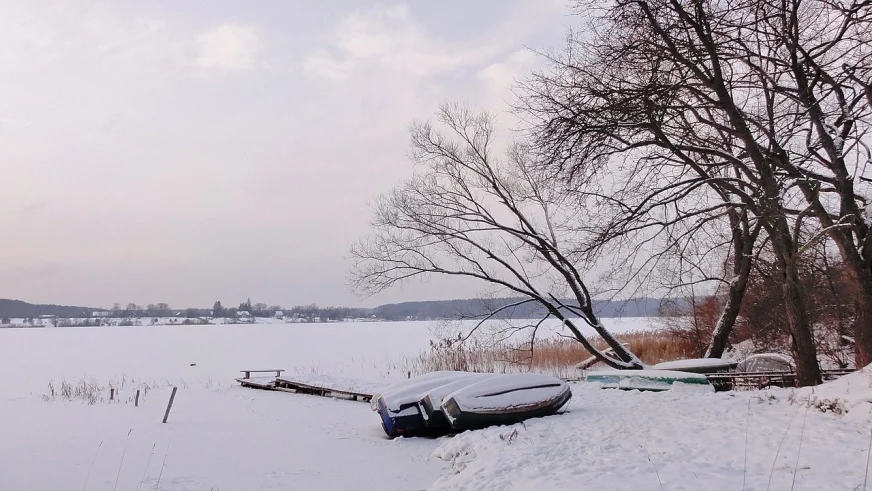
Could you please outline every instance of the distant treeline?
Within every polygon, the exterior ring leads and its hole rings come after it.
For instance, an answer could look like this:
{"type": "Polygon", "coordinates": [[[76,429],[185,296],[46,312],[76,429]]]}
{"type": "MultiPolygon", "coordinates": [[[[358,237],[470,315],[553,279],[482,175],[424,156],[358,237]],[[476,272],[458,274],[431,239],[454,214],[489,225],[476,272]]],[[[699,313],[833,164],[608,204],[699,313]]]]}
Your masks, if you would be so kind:
{"type": "Polygon", "coordinates": [[[90,316],[94,309],[88,307],[34,304],[18,300],[0,299],[0,318],[34,318],[43,315],[50,315],[67,318],[77,318],[90,316]]]}
{"type": "MultiPolygon", "coordinates": [[[[474,299],[439,301],[408,302],[382,305],[370,311],[377,317],[389,320],[400,320],[409,318],[424,319],[468,318],[482,317],[501,308],[517,302],[521,299],[503,298],[499,299],[474,299]]],[[[600,301],[595,303],[595,309],[601,317],[646,317],[658,315],[662,299],[641,298],[632,300],[614,301],[600,301]]],[[[494,315],[494,319],[522,319],[535,318],[545,315],[545,310],[537,303],[531,302],[523,305],[507,308],[494,315]]]]}
{"type": "MultiPolygon", "coordinates": [[[[375,308],[321,307],[314,304],[286,308],[276,305],[269,306],[262,303],[241,302],[238,307],[225,307],[217,301],[211,309],[196,308],[172,309],[167,303],[151,304],[142,307],[131,303],[124,307],[117,303],[109,310],[89,307],[32,304],[18,300],[0,299],[0,318],[33,318],[45,315],[51,315],[64,318],[77,318],[90,317],[96,314],[111,317],[164,317],[168,316],[197,317],[236,317],[245,312],[256,317],[273,317],[280,311],[284,316],[326,321],[360,318],[372,318],[391,321],[413,319],[417,320],[479,318],[518,301],[519,299],[504,298],[500,299],[475,299],[407,302],[381,305],[375,308]]],[[[658,315],[663,301],[654,297],[629,300],[596,302],[595,309],[601,317],[645,317],[658,315]]],[[[502,310],[493,318],[504,319],[534,318],[544,315],[544,311],[538,304],[532,302],[502,310]]]]}

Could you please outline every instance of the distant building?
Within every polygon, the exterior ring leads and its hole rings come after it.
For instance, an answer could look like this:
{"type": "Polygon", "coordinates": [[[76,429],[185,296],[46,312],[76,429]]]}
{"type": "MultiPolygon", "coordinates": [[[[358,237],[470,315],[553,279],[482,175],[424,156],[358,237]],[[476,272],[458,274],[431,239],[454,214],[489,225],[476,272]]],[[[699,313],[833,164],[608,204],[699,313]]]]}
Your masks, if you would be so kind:
{"type": "Polygon", "coordinates": [[[278,319],[282,319],[284,318],[284,314],[283,311],[279,310],[278,309],[275,313],[275,318],[278,319]]]}
{"type": "Polygon", "coordinates": [[[251,315],[249,311],[241,310],[243,311],[237,311],[236,313],[238,318],[251,318],[251,315]]]}
{"type": "Polygon", "coordinates": [[[98,318],[106,318],[110,316],[110,313],[107,311],[93,311],[91,317],[98,318]]]}

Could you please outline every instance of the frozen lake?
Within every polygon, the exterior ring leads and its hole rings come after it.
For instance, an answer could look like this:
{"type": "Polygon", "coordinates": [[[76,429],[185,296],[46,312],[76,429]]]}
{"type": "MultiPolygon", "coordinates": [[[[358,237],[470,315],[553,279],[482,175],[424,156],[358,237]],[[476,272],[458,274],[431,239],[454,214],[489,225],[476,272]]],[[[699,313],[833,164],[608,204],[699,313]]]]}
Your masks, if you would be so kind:
{"type": "MultiPolygon", "coordinates": [[[[403,379],[402,360],[428,349],[437,326],[424,322],[380,323],[270,324],[91,328],[0,329],[0,426],[0,490],[26,489],[31,490],[82,489],[89,491],[127,489],[191,491],[247,489],[376,489],[389,490],[425,489],[446,472],[447,462],[431,456],[441,441],[427,439],[387,440],[369,404],[303,395],[240,388],[233,380],[242,369],[279,368],[381,382],[403,379]],[[59,394],[62,380],[74,383],[91,379],[104,388],[100,400],[91,406],[78,397],[68,401],[59,394]],[[180,386],[168,424],[161,424],[171,384],[180,386]],[[134,389],[149,384],[138,408],[132,405],[134,389]],[[115,402],[109,402],[106,387],[110,384],[120,389],[115,402]],[[50,398],[49,380],[58,392],[50,398]]],[[[647,319],[628,319],[612,324],[617,331],[646,328],[647,319]]]]}
{"type": "MultiPolygon", "coordinates": [[[[379,382],[393,380],[403,376],[400,365],[403,359],[429,349],[429,340],[442,331],[437,322],[349,322],[345,323],[218,325],[130,327],[0,329],[0,371],[16,376],[0,378],[0,395],[8,397],[43,391],[49,380],[76,379],[91,377],[105,383],[130,379],[177,383],[230,383],[242,369],[282,368],[292,372],[313,372],[379,382]]],[[[615,332],[650,328],[650,319],[646,318],[606,319],[607,325],[615,332]]],[[[552,322],[550,330],[559,325],[552,322]]]]}

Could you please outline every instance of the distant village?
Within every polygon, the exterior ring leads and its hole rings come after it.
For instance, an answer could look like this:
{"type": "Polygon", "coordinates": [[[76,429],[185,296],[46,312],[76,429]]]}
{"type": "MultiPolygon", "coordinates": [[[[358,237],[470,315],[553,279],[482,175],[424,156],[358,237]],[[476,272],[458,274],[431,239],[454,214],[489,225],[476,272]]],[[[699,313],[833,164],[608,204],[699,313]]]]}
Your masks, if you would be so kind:
{"type": "Polygon", "coordinates": [[[0,327],[64,327],[139,326],[179,325],[229,324],[269,324],[292,323],[326,323],[349,322],[371,322],[386,321],[375,316],[346,318],[339,319],[316,316],[305,316],[299,313],[286,313],[281,310],[274,311],[271,316],[265,317],[252,315],[250,311],[238,310],[227,316],[216,317],[212,315],[204,316],[187,316],[185,311],[176,312],[170,316],[122,317],[114,316],[112,311],[94,311],[83,317],[63,317],[47,314],[24,318],[0,318],[0,327]]]}
{"type": "MultiPolygon", "coordinates": [[[[123,308],[118,303],[108,310],[83,310],[71,311],[66,306],[64,314],[43,314],[17,317],[7,316],[0,317],[0,327],[81,327],[126,326],[189,325],[218,324],[257,324],[361,322],[372,322],[390,320],[417,320],[408,315],[406,319],[386,319],[367,309],[359,309],[340,307],[319,307],[315,305],[298,306],[286,310],[278,306],[270,306],[260,303],[253,304],[248,300],[233,308],[224,307],[220,301],[215,303],[212,309],[203,309],[191,308],[180,310],[171,309],[169,305],[164,303],[141,306],[132,303],[123,308]]],[[[38,306],[34,305],[35,311],[43,310],[38,306]]]]}
{"type": "MultiPolygon", "coordinates": [[[[487,316],[496,319],[529,319],[541,317],[541,312],[530,306],[507,309],[500,308],[513,302],[511,298],[497,299],[469,299],[407,302],[381,305],[375,308],[321,307],[314,304],[295,306],[290,308],[253,302],[249,299],[235,307],[226,307],[219,301],[215,301],[211,309],[196,308],[172,309],[168,303],[141,305],[130,303],[124,306],[116,302],[110,309],[44,304],[32,304],[20,300],[0,299],[0,327],[79,327],[232,324],[322,323],[398,321],[427,321],[462,318],[471,319],[487,316]]],[[[597,302],[597,309],[602,317],[646,317],[660,315],[661,299],[641,298],[632,300],[597,302]]]]}

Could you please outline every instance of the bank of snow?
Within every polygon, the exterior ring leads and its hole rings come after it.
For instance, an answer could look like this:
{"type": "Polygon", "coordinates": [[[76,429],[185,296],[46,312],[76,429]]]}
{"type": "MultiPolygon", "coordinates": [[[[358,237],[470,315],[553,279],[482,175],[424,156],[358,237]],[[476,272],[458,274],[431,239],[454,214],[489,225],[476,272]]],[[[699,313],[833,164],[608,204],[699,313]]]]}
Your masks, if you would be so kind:
{"type": "Polygon", "coordinates": [[[599,389],[597,384],[573,384],[573,397],[565,414],[526,422],[518,425],[468,432],[445,440],[433,455],[451,464],[451,472],[439,479],[430,489],[441,490],[469,489],[474,490],[534,489],[538,491],[566,489],[645,490],[693,490],[790,489],[796,473],[795,490],[854,490],[862,487],[869,436],[868,430],[857,422],[787,402],[792,392],[785,390],[758,392],[714,393],[684,387],[659,393],[599,389]],[[747,423],[747,464],[746,459],[746,419],[747,423]]]}
{"type": "Polygon", "coordinates": [[[795,402],[826,412],[845,415],[847,419],[861,423],[872,419],[872,365],[868,365],[862,369],[833,381],[818,386],[799,389],[792,394],[791,399],[795,402]]]}

